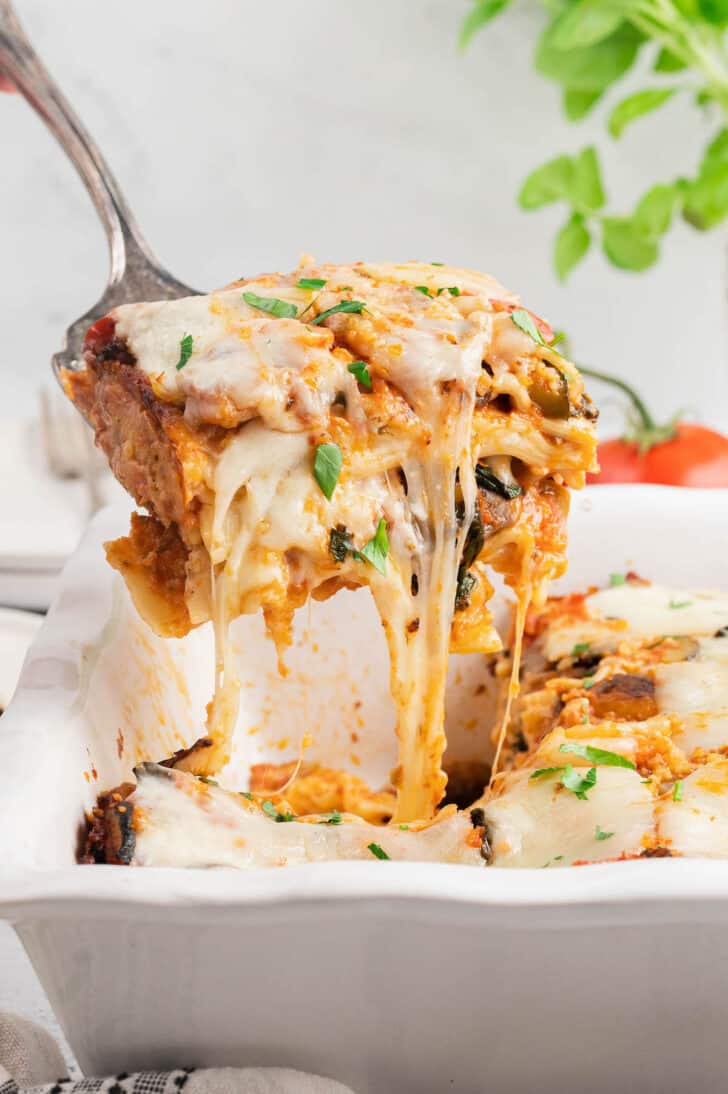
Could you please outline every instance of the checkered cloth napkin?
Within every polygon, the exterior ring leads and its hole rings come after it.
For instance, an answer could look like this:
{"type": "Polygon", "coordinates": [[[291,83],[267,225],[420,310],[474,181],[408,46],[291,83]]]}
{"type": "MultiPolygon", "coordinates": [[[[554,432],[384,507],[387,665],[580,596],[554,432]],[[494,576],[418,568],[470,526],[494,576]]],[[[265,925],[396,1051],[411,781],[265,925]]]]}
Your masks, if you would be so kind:
{"type": "Polygon", "coordinates": [[[0,1012],[0,1094],[124,1094],[353,1094],[350,1088],[332,1080],[288,1069],[270,1068],[227,1068],[194,1070],[182,1069],[165,1072],[141,1072],[102,1078],[88,1078],[77,1080],[59,1077],[67,1074],[67,1068],[56,1042],[46,1031],[33,1023],[7,1012],[0,1012]]]}

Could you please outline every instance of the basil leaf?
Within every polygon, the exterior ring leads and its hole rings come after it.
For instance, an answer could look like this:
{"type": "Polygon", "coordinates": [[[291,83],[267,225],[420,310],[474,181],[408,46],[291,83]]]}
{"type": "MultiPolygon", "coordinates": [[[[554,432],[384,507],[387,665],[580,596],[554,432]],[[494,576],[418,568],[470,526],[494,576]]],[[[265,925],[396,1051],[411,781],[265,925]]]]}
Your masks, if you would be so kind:
{"type": "Polygon", "coordinates": [[[326,279],[312,278],[300,278],[296,286],[296,288],[311,290],[319,290],[325,287],[326,283],[326,279]]]}
{"type": "Polygon", "coordinates": [[[553,37],[557,29],[558,19],[546,29],[537,47],[534,65],[541,74],[571,89],[583,91],[602,92],[627,72],[634,62],[640,45],[644,40],[643,35],[630,24],[624,23],[610,35],[597,43],[568,50],[558,49],[553,44],[553,37]]]}
{"type": "Polygon", "coordinates": [[[541,778],[550,775],[563,772],[567,769],[565,765],[560,766],[553,766],[536,770],[529,777],[529,781],[541,778]]]}
{"type": "Polygon", "coordinates": [[[433,295],[431,291],[427,286],[423,285],[418,285],[413,288],[417,291],[431,299],[433,295]]]}
{"type": "Polygon", "coordinates": [[[590,247],[591,237],[583,218],[580,214],[574,213],[557,234],[554,245],[554,267],[560,281],[565,281],[569,274],[580,261],[584,258],[590,247]]]}
{"type": "Polygon", "coordinates": [[[654,239],[658,238],[669,229],[676,204],[680,201],[680,193],[677,185],[659,184],[650,189],[639,202],[633,215],[633,221],[645,236],[654,239]]]}
{"type": "Polygon", "coordinates": [[[602,95],[602,91],[583,91],[567,88],[563,94],[563,106],[565,114],[570,121],[578,121],[588,114],[594,105],[598,102],[602,95]]]}
{"type": "Polygon", "coordinates": [[[510,320],[520,329],[534,340],[538,344],[544,346],[548,345],[535,323],[531,315],[524,309],[516,309],[510,313],[510,320]]]}
{"type": "Polygon", "coordinates": [[[447,286],[447,290],[450,295],[454,297],[460,297],[461,293],[460,289],[456,286],[447,286]]]}
{"type": "Polygon", "coordinates": [[[568,764],[561,777],[561,782],[564,787],[574,793],[579,800],[587,800],[587,792],[596,784],[597,778],[597,773],[595,767],[590,768],[583,777],[577,770],[568,764]]]}
{"type": "Polygon", "coordinates": [[[570,156],[562,155],[534,170],[525,180],[518,196],[519,203],[522,209],[532,210],[561,199],[570,200],[573,182],[573,164],[570,156]]]}
{"type": "Polygon", "coordinates": [[[360,551],[354,551],[353,555],[357,560],[369,563],[382,574],[386,574],[386,560],[388,555],[389,545],[386,522],[382,517],[379,521],[375,534],[360,551]]]}
{"type": "Polygon", "coordinates": [[[701,14],[706,21],[715,25],[721,26],[728,23],[728,0],[698,0],[698,6],[701,14]]]}
{"type": "Polygon", "coordinates": [[[616,105],[610,113],[608,121],[608,129],[611,135],[616,138],[620,137],[626,127],[640,117],[656,109],[672,97],[677,89],[672,87],[663,89],[648,89],[637,92],[629,96],[616,105]]]}
{"type": "Polygon", "coordinates": [[[277,318],[295,318],[298,314],[298,309],[296,305],[286,301],[276,298],[271,298],[259,296],[252,292],[243,292],[243,298],[248,305],[273,316],[277,318]]]}
{"type": "Polygon", "coordinates": [[[598,841],[603,841],[609,839],[615,835],[615,831],[603,831],[597,823],[595,830],[595,839],[598,841]]]}
{"type": "Polygon", "coordinates": [[[672,801],[678,802],[683,800],[683,780],[679,780],[674,783],[672,797],[672,801]]]}
{"type": "Polygon", "coordinates": [[[615,31],[623,21],[623,11],[619,5],[604,4],[604,0],[580,0],[568,7],[552,26],[550,44],[556,50],[567,51],[601,42],[615,31]]]}
{"type": "Polygon", "coordinates": [[[341,450],[336,443],[325,443],[317,445],[314,458],[313,471],[314,477],[324,495],[330,500],[332,496],[339,477],[343,461],[341,450]]]}
{"type": "Polygon", "coordinates": [[[372,842],[367,845],[367,848],[375,858],[382,860],[390,860],[390,856],[386,853],[382,847],[376,843],[372,842]]]}
{"type": "Polygon", "coordinates": [[[321,323],[328,317],[337,313],[351,313],[360,314],[367,309],[363,302],[352,300],[346,300],[339,303],[321,313],[311,320],[310,325],[317,325],[321,323]]]}
{"type": "Polygon", "coordinates": [[[180,354],[179,359],[175,367],[179,371],[188,363],[193,351],[193,336],[186,333],[180,341],[180,354]]]}
{"type": "Polygon", "coordinates": [[[635,764],[620,754],[589,745],[568,742],[561,745],[559,751],[565,753],[571,753],[587,760],[591,763],[602,766],[609,766],[626,768],[632,770],[636,770],[635,764]]]}
{"type": "Polygon", "coordinates": [[[601,180],[601,171],[596,151],[593,146],[588,146],[580,152],[573,162],[573,179],[570,193],[572,204],[577,212],[592,213],[603,207],[606,199],[601,180]]]}
{"type": "Polygon", "coordinates": [[[473,8],[465,17],[461,26],[459,38],[459,49],[465,49],[475,33],[508,6],[511,0],[476,0],[473,8]]]}
{"type": "Polygon", "coordinates": [[[723,220],[728,212],[728,130],[723,129],[707,148],[697,178],[685,185],[683,217],[693,226],[701,230],[707,230],[715,226],[723,220]]]}
{"type": "Polygon", "coordinates": [[[653,67],[654,71],[660,73],[671,73],[684,70],[687,66],[681,59],[664,47],[660,51],[653,67]]]}
{"type": "MultiPolygon", "coordinates": [[[[619,268],[638,272],[646,269],[657,261],[659,251],[656,243],[642,232],[632,218],[605,218],[602,222],[602,241],[603,249],[608,259],[619,268]]],[[[725,181],[728,189],[728,180],[725,181]]]]}
{"type": "Polygon", "coordinates": [[[475,466],[475,477],[477,486],[482,490],[488,490],[497,494],[501,497],[510,500],[518,496],[522,493],[522,487],[518,484],[507,484],[500,480],[490,469],[485,463],[478,462],[475,466]]]}
{"type": "Polygon", "coordinates": [[[362,361],[353,361],[347,367],[348,371],[355,376],[358,382],[368,389],[372,389],[372,380],[366,363],[362,361]]]}

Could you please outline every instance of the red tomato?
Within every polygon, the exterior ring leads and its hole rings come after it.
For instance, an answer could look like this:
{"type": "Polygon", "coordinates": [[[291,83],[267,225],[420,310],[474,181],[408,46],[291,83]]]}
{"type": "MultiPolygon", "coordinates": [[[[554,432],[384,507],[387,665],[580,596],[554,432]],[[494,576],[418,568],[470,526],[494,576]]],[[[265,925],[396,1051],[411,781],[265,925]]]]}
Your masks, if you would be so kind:
{"type": "Polygon", "coordinates": [[[601,469],[600,473],[587,475],[587,481],[594,483],[623,483],[638,482],[697,487],[728,487],[728,437],[698,424],[676,424],[674,434],[670,439],[658,442],[644,452],[640,452],[638,445],[624,439],[611,439],[599,445],[598,456],[601,469]]]}
{"type": "Polygon", "coordinates": [[[99,354],[113,339],[115,331],[115,320],[108,316],[103,316],[89,327],[84,338],[84,350],[89,352],[94,356],[99,354]]]}

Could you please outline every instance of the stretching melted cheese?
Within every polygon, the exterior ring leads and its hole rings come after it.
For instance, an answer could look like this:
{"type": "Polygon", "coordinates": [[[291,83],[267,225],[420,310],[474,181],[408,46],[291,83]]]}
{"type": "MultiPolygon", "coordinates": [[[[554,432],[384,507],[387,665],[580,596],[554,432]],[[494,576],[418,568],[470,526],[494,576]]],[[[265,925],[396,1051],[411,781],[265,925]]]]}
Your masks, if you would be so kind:
{"type": "MultiPolygon", "coordinates": [[[[487,652],[501,648],[487,606],[491,591],[486,565],[503,574],[522,601],[541,598],[547,581],[563,572],[568,488],[582,486],[585,471],[594,466],[594,416],[575,368],[546,343],[543,324],[518,307],[517,299],[485,275],[435,264],[320,266],[306,261],[296,272],[239,282],[209,296],[120,307],[111,313],[114,345],[156,400],[180,416],[180,427],[197,443],[193,473],[182,455],[189,503],[177,526],[188,549],[207,558],[211,576],[207,607],[199,579],[187,594],[191,622],[213,617],[217,644],[217,679],[207,727],[213,746],[192,754],[186,767],[199,774],[214,774],[229,761],[239,688],[226,636],[229,620],[261,608],[281,656],[290,638],[292,613],[311,596],[324,597],[341,587],[370,586],[388,642],[400,759],[391,779],[398,792],[396,822],[431,817],[444,792],[444,691],[449,650],[487,652]],[[329,498],[312,472],[320,445],[337,446],[342,467],[329,498]],[[182,360],[183,342],[192,351],[182,360]]],[[[109,559],[125,573],[134,594],[141,570],[128,564],[129,550],[112,544],[109,559]]],[[[136,588],[136,602],[153,626],[165,630],[148,594],[136,588]]],[[[104,373],[103,354],[96,353],[87,368],[104,373]]]]}

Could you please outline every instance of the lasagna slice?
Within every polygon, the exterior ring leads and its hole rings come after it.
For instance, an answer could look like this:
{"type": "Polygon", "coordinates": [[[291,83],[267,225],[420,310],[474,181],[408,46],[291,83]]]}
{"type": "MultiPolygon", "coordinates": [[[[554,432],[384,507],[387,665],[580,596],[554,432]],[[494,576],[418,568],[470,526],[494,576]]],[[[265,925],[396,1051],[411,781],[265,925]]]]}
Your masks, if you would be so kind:
{"type": "Polygon", "coordinates": [[[524,606],[541,600],[547,582],[564,571],[568,487],[579,488],[595,462],[594,412],[577,370],[556,351],[551,329],[488,276],[435,263],[320,265],[305,260],[295,272],[241,280],[207,296],[118,307],[88,331],[83,369],[65,374],[65,389],[92,426],[116,476],[145,512],[134,516],[128,536],[107,545],[108,560],[123,576],[142,616],[161,635],[180,636],[213,619],[217,646],[216,684],[204,739],[177,765],[199,775],[216,774],[229,760],[238,699],[235,669],[226,639],[228,622],[240,614],[261,610],[281,656],[290,640],[293,612],[310,598],[325,599],[341,588],[370,587],[389,645],[400,759],[393,775],[396,822],[431,818],[443,796],[443,706],[448,653],[499,650],[500,644],[489,610],[492,571],[502,575],[524,606]]]}

